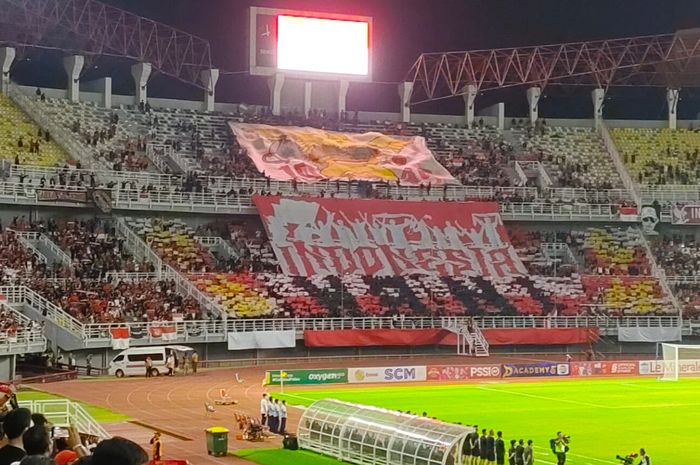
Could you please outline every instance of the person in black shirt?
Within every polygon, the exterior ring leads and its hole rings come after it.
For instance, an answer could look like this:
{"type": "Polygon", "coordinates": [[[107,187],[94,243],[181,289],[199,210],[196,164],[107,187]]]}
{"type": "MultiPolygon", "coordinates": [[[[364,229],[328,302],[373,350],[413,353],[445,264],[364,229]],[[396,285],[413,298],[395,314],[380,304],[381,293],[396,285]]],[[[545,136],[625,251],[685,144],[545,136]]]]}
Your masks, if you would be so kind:
{"type": "Polygon", "coordinates": [[[487,457],[488,456],[487,443],[486,429],[482,429],[482,433],[479,438],[480,460],[480,465],[486,465],[487,457]]]}
{"type": "Polygon", "coordinates": [[[462,463],[466,464],[470,464],[471,462],[471,446],[470,441],[472,433],[471,432],[466,435],[462,448],[462,454],[463,458],[462,463]]]}
{"type": "Polygon", "coordinates": [[[497,431],[497,437],[495,441],[495,451],[496,461],[497,465],[504,465],[505,461],[505,445],[504,441],[502,437],[502,431],[497,431]]]}
{"type": "Polygon", "coordinates": [[[510,443],[510,447],[508,451],[509,465],[516,465],[515,456],[516,458],[516,440],[511,440],[510,443]]]}
{"type": "Polygon", "coordinates": [[[15,462],[21,461],[26,454],[23,447],[22,436],[25,431],[31,426],[31,411],[25,408],[19,408],[9,412],[5,417],[3,421],[3,429],[8,439],[8,443],[0,449],[0,465],[10,465],[15,462]]]}
{"type": "Polygon", "coordinates": [[[495,430],[491,429],[488,436],[486,437],[487,459],[486,459],[489,465],[493,465],[495,462],[495,442],[494,431],[495,430]]]}
{"type": "Polygon", "coordinates": [[[517,447],[516,445],[515,456],[515,464],[518,465],[524,465],[524,439],[519,439],[517,447]]]}
{"type": "Polygon", "coordinates": [[[471,434],[470,443],[472,451],[471,454],[471,465],[476,465],[479,463],[480,453],[479,442],[478,425],[474,425],[475,430],[471,434]]]}

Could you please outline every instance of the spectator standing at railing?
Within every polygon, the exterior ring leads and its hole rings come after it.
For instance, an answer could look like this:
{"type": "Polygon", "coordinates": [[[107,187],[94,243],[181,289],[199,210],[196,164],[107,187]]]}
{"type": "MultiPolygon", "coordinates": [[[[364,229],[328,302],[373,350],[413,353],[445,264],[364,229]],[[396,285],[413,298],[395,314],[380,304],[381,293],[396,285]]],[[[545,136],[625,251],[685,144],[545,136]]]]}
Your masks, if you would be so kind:
{"type": "Polygon", "coordinates": [[[197,352],[195,351],[194,350],[191,356],[192,371],[193,375],[196,375],[199,361],[199,356],[197,352]]]}

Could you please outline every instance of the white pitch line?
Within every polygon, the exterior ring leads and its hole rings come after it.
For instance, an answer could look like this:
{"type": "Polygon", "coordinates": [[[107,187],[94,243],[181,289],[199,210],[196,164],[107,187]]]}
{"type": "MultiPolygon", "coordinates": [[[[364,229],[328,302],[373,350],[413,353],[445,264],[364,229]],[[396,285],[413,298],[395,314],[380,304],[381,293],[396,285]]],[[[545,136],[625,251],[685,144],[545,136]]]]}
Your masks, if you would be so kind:
{"type": "MultiPolygon", "coordinates": [[[[603,463],[609,464],[618,465],[618,462],[610,461],[611,460],[599,459],[597,458],[584,455],[567,452],[567,455],[574,457],[577,457],[585,459],[592,460],[603,463]]],[[[551,450],[547,448],[542,446],[535,445],[533,446],[538,449],[551,450]]]]}
{"type": "Polygon", "coordinates": [[[609,409],[610,407],[602,405],[576,401],[571,400],[538,395],[506,390],[495,389],[483,386],[479,386],[478,389],[502,393],[539,399],[552,401],[554,402],[567,403],[589,407],[598,408],[609,409]]]}
{"type": "Polygon", "coordinates": [[[306,397],[296,395],[292,394],[284,393],[279,393],[279,395],[281,395],[289,397],[296,398],[308,401],[314,402],[319,399],[314,399],[306,397]]]}

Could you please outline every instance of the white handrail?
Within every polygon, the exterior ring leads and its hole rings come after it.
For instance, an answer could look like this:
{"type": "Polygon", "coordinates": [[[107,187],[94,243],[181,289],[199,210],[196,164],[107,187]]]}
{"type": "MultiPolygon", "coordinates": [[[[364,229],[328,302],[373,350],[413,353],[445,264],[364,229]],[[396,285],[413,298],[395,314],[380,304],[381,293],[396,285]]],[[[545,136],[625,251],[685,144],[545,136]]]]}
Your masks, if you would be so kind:
{"type": "Polygon", "coordinates": [[[641,207],[641,196],[639,190],[639,186],[632,180],[626,167],[606,126],[602,120],[597,129],[603,141],[607,151],[613,162],[618,172],[625,187],[633,196],[635,202],[638,207],[641,207]]]}

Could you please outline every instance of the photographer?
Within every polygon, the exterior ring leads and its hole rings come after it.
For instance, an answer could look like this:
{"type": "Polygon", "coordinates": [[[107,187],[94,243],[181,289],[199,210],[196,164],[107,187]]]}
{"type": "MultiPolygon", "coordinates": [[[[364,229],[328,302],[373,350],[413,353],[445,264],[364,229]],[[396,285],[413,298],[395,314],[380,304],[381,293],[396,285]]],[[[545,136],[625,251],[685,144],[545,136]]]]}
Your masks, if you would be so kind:
{"type": "Polygon", "coordinates": [[[565,435],[561,432],[557,432],[557,436],[554,442],[553,450],[557,457],[557,465],[565,465],[566,459],[566,454],[569,450],[568,444],[570,440],[569,436],[565,435]]]}
{"type": "Polygon", "coordinates": [[[645,449],[641,447],[640,452],[640,460],[639,465],[651,465],[651,460],[650,456],[647,455],[645,449]]]}

